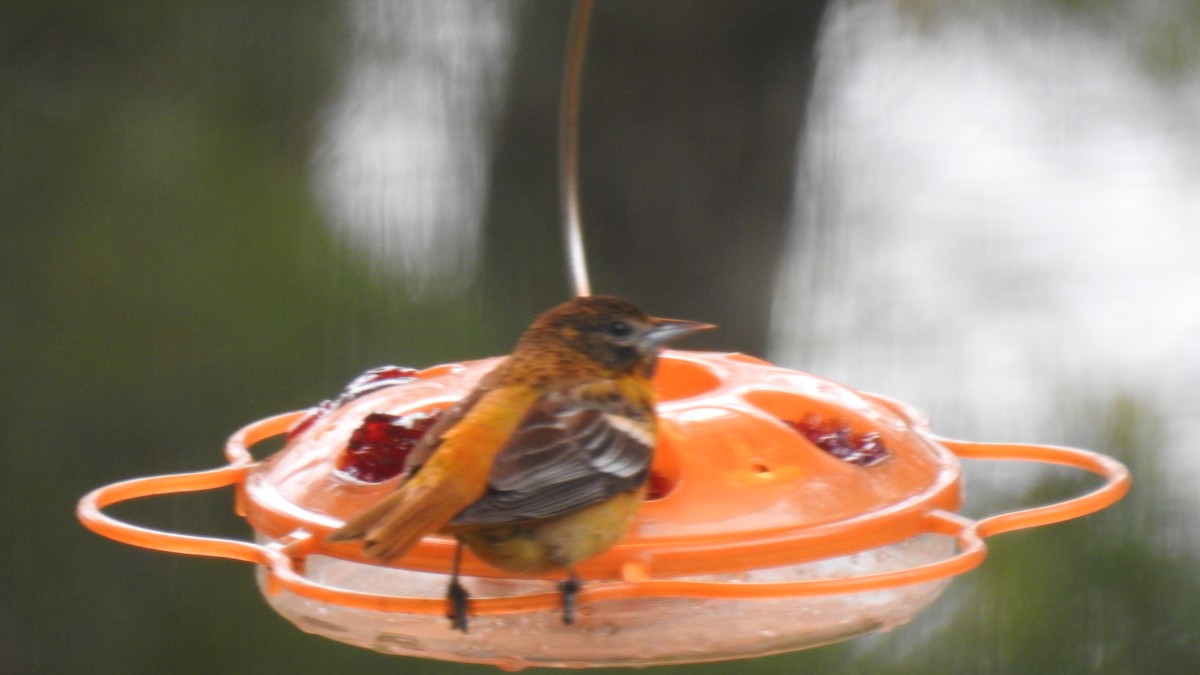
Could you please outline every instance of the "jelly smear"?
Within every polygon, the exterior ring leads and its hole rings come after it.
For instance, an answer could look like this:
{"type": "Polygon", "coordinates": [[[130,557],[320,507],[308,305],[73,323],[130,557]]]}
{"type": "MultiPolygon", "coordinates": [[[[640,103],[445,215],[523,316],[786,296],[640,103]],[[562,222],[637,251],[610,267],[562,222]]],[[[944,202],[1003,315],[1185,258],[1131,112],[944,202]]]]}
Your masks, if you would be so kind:
{"type": "Polygon", "coordinates": [[[418,370],[392,365],[388,365],[368,370],[350,382],[342,391],[336,399],[323,401],[311,409],[287,431],[286,440],[290,442],[310,427],[316,421],[337,408],[372,391],[415,379],[418,370]]]}
{"type": "Polygon", "coordinates": [[[823,419],[815,415],[811,415],[800,421],[785,420],[783,421],[820,449],[843,461],[860,466],[868,466],[876,464],[889,457],[890,453],[882,441],[879,433],[874,431],[856,435],[844,420],[833,420],[823,419]]]}
{"type": "Polygon", "coordinates": [[[399,416],[378,412],[367,415],[360,427],[353,432],[346,447],[338,457],[337,468],[347,475],[363,482],[381,482],[399,475],[405,468],[407,459],[421,438],[435,422],[440,409],[399,416]]]}
{"type": "Polygon", "coordinates": [[[674,482],[662,474],[652,470],[647,481],[646,491],[644,499],[647,501],[651,501],[663,498],[674,489],[674,482]]]}

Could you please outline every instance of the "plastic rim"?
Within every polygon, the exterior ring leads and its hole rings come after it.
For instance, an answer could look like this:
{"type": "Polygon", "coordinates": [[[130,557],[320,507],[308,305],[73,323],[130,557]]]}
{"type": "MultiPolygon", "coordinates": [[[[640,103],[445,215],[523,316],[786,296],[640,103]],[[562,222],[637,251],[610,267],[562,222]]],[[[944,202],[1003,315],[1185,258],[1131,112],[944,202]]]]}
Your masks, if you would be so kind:
{"type": "MultiPolygon", "coordinates": [[[[829,558],[899,542],[928,531],[927,513],[956,510],[961,504],[958,458],[931,438],[919,413],[902,405],[869,398],[835,383],[738,354],[669,351],[663,358],[658,378],[660,434],[651,479],[666,486],[659,498],[645,502],[631,531],[614,547],[576,567],[581,577],[591,580],[622,580],[636,567],[642,577],[662,578],[737,572],[829,558]],[[789,425],[813,416],[851,432],[878,433],[891,455],[873,467],[852,465],[821,450],[789,425]]],[[[323,554],[364,563],[356,544],[326,545],[324,536],[346,518],[395,489],[401,478],[367,484],[342,475],[337,461],[353,430],[373,411],[402,415],[442,407],[464,395],[495,363],[495,359],[430,369],[419,374],[418,379],[366,395],[317,420],[269,461],[254,467],[243,483],[240,504],[246,518],[258,532],[278,541],[299,530],[313,535],[292,547],[293,555],[323,554]]],[[[454,542],[447,537],[428,537],[392,566],[435,572],[447,572],[454,542]]],[[[467,555],[461,569],[468,576],[513,577],[467,555]]],[[[227,448],[228,457],[250,462],[249,450],[234,439],[227,448]]]]}
{"type": "MultiPolygon", "coordinates": [[[[949,578],[978,566],[986,556],[985,538],[1005,532],[1051,524],[1091,514],[1119,500],[1129,490],[1130,474],[1120,462],[1090,451],[1052,446],[976,443],[929,437],[958,458],[992,461],[1027,461],[1073,467],[1102,476],[1104,484],[1087,493],[1061,502],[996,515],[973,521],[940,506],[941,501],[955,501],[945,481],[934,480],[921,502],[894,504],[882,508],[885,536],[857,538],[855,546],[877,544],[920,533],[934,533],[954,537],[959,551],[948,559],[905,569],[848,577],[769,583],[739,583],[674,579],[688,570],[660,562],[671,556],[620,555],[616,572],[600,569],[603,581],[587,584],[579,596],[581,602],[639,598],[762,598],[811,596],[870,591],[949,578]],[[908,523],[898,534],[889,524],[908,523]]],[[[444,600],[375,594],[337,588],[313,581],[304,575],[304,559],[317,550],[324,553],[321,528],[298,527],[271,537],[279,542],[271,545],[158,531],[121,522],[103,512],[109,506],[129,499],[237,486],[239,512],[245,515],[259,506],[247,497],[247,480],[264,465],[255,461],[248,450],[257,443],[284,432],[304,413],[289,413],[254,422],[233,434],[226,449],[227,465],[212,470],[132,479],[102,487],[83,497],[76,512],[82,523],[97,533],[117,541],[155,550],[252,562],[265,568],[267,592],[273,593],[283,589],[303,597],[349,607],[405,613],[436,615],[444,613],[444,600]]],[[[560,598],[553,592],[509,597],[477,598],[471,608],[478,615],[519,613],[555,608],[560,598]]],[[[794,548],[795,537],[766,542],[734,542],[740,553],[760,551],[760,562],[780,558],[769,550],[794,548]]],[[[916,432],[923,432],[923,418],[904,405],[879,396],[866,396],[873,403],[906,419],[916,432]]],[[[449,542],[432,539],[422,544],[433,558],[423,563],[431,569],[444,569],[446,559],[436,559],[442,549],[448,553],[449,542]]],[[[752,365],[764,363],[747,357],[734,357],[752,365]]],[[[821,549],[820,554],[831,555],[841,550],[821,549]]],[[[682,394],[693,392],[685,382],[682,394]]],[[[721,556],[719,545],[710,555],[721,556]]]]}

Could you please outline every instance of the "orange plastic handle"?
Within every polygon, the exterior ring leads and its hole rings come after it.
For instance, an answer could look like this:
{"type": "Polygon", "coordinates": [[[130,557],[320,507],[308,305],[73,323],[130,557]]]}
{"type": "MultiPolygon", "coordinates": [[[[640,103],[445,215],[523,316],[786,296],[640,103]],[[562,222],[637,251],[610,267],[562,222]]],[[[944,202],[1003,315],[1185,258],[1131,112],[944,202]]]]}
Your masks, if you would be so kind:
{"type": "Polygon", "coordinates": [[[1091,492],[1057,503],[987,517],[977,522],[975,528],[980,537],[986,538],[1007,532],[1057,523],[1090,514],[1110,506],[1127,494],[1131,484],[1131,476],[1127,468],[1119,461],[1098,453],[1074,448],[1025,444],[1005,444],[970,442],[939,438],[938,442],[949,449],[960,458],[981,460],[1026,461],[1072,467],[1091,472],[1105,478],[1105,483],[1091,492]]]}
{"type": "MultiPolygon", "coordinates": [[[[967,442],[939,438],[939,442],[963,459],[1039,462],[1073,467],[1099,475],[1105,483],[1090,492],[1063,501],[974,520],[938,509],[927,514],[928,532],[956,537],[958,554],[941,561],[899,570],[848,577],[769,583],[738,583],[653,579],[637,562],[626,565],[622,581],[588,584],[580,594],[581,602],[650,597],[741,598],[797,597],[870,591],[949,578],[977,567],[986,556],[985,538],[1006,532],[1051,524],[1087,515],[1113,504],[1127,493],[1131,479],[1127,468],[1118,461],[1091,451],[1062,447],[967,442]]],[[[76,511],[80,521],[89,529],[107,538],[148,549],[191,555],[224,558],[263,565],[269,571],[267,589],[271,594],[284,589],[306,598],[352,607],[385,611],[435,615],[444,613],[444,599],[378,595],[340,589],[311,581],[301,573],[304,532],[298,532],[289,540],[270,546],[249,542],[158,531],[122,522],[103,513],[105,507],[131,499],[241,485],[254,460],[247,453],[229,456],[230,465],[213,470],[131,479],[96,489],[82,498],[76,511]]],[[[473,599],[472,612],[480,614],[506,614],[555,608],[561,600],[556,592],[531,595],[473,599]]],[[[246,447],[286,429],[299,413],[291,413],[267,419],[243,429],[235,446],[246,447]]]]}

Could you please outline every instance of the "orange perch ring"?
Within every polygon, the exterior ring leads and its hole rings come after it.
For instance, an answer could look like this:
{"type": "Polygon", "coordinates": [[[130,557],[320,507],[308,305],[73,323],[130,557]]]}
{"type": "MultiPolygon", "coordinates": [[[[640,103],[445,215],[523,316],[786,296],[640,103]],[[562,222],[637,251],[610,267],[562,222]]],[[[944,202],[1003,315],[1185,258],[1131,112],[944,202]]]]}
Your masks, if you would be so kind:
{"type": "Polygon", "coordinates": [[[269,459],[256,462],[248,449],[288,430],[306,413],[287,413],[253,423],[233,434],[226,447],[227,466],[207,471],[130,479],[94,490],[81,500],[76,513],[86,527],[113,540],[153,550],[237,560],[258,564],[265,594],[274,607],[305,630],[379,651],[494,664],[511,669],[538,666],[643,665],[748,657],[814,646],[900,624],[935,599],[948,579],[982,564],[987,536],[1079,518],[1115,503],[1128,491],[1131,476],[1121,462],[1090,451],[1060,447],[962,442],[933,436],[920,413],[903,404],[739,354],[667,351],[655,382],[659,395],[660,440],[651,474],[658,493],[644,504],[632,529],[620,543],[577,568],[584,581],[577,626],[556,625],[559,598],[551,581],[515,578],[467,555],[462,562],[475,617],[470,635],[455,634],[445,623],[444,577],[449,571],[453,540],[432,535],[390,567],[363,560],[355,544],[327,544],[324,538],[350,515],[394,489],[398,478],[371,484],[339,471],[336,459],[366,415],[376,411],[400,415],[446,406],[464,395],[497,359],[439,366],[351,401],[322,417],[269,459]],[[1078,468],[1104,478],[1101,486],[1067,501],[971,520],[953,512],[961,505],[961,459],[1029,461],[1078,468]],[[236,485],[238,512],[255,528],[257,543],[156,531],[116,520],[102,511],[112,504],[143,497],[213,489],[236,485]],[[807,419],[837,423],[849,435],[871,434],[888,451],[884,460],[864,467],[831,455],[795,429],[807,419]],[[740,602],[735,612],[718,609],[721,603],[740,602]]]}

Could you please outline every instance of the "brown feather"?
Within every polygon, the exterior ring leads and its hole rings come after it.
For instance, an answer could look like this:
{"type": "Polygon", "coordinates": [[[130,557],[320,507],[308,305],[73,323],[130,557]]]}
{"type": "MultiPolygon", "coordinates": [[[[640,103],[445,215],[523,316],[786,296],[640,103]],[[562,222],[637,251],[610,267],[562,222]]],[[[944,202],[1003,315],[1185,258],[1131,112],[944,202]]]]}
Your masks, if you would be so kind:
{"type": "Polygon", "coordinates": [[[394,501],[366,530],[363,537],[364,552],[368,557],[384,560],[389,560],[400,557],[416,544],[424,534],[440,530],[459,510],[459,497],[446,481],[418,485],[399,491],[383,501],[394,501]]]}
{"type": "MultiPolygon", "coordinates": [[[[626,301],[607,296],[578,298],[542,314],[523,335],[512,355],[482,379],[474,391],[433,426],[408,458],[408,479],[395,492],[359,514],[329,536],[330,541],[362,540],[366,556],[384,561],[401,557],[426,534],[448,531],[464,536],[471,548],[488,560],[513,558],[511,552],[485,550],[490,539],[471,538],[491,526],[498,533],[522,531],[513,547],[534,546],[537,559],[566,567],[609,546],[627,528],[641,496],[654,446],[654,398],[650,380],[659,351],[665,342],[711,325],[651,318],[626,301]],[[549,539],[576,541],[569,555],[550,555],[551,545],[538,539],[541,526],[549,539]]],[[[521,569],[539,567],[527,562],[514,563],[521,569]]]]}

